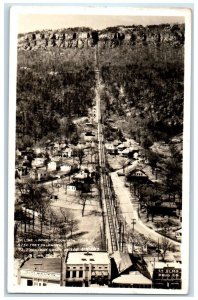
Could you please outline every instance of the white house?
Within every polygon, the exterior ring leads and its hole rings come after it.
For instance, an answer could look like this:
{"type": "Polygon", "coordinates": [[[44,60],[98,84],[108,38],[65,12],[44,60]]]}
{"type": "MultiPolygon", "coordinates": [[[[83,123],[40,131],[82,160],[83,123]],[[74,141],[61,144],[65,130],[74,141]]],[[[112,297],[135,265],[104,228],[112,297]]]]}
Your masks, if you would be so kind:
{"type": "Polygon", "coordinates": [[[123,150],[123,152],[122,150],[120,154],[123,156],[128,156],[128,155],[130,151],[130,150],[131,149],[127,148],[123,150]]]}
{"type": "Polygon", "coordinates": [[[63,150],[62,153],[62,157],[71,157],[73,153],[73,150],[71,148],[67,148],[63,150]]]}
{"type": "Polygon", "coordinates": [[[72,193],[72,194],[76,192],[77,191],[77,187],[75,183],[71,183],[67,185],[67,193],[72,193]]]}
{"type": "Polygon", "coordinates": [[[67,194],[74,195],[79,194],[82,189],[82,185],[84,185],[80,182],[72,182],[68,184],[67,187],[67,194]]]}
{"type": "Polygon", "coordinates": [[[50,171],[55,171],[57,167],[57,163],[54,161],[50,161],[52,162],[49,162],[47,166],[49,172],[50,171]]]}
{"type": "Polygon", "coordinates": [[[76,174],[72,177],[73,179],[80,182],[84,182],[84,181],[88,176],[88,174],[86,172],[82,171],[80,173],[76,174]]]}
{"type": "Polygon", "coordinates": [[[47,159],[44,158],[40,158],[39,157],[35,158],[32,162],[32,167],[41,167],[45,165],[45,160],[47,159]]]}
{"type": "Polygon", "coordinates": [[[41,180],[45,180],[47,179],[49,175],[47,171],[46,172],[45,168],[40,168],[42,169],[32,169],[30,172],[30,178],[32,178],[32,179],[40,181],[41,180]]]}
{"type": "Polygon", "coordinates": [[[108,153],[110,153],[114,154],[117,150],[117,148],[112,144],[108,143],[104,145],[106,146],[105,147],[108,153]]]}
{"type": "Polygon", "coordinates": [[[61,165],[60,167],[60,171],[65,171],[63,172],[69,173],[71,170],[71,166],[65,165],[61,165]]]}

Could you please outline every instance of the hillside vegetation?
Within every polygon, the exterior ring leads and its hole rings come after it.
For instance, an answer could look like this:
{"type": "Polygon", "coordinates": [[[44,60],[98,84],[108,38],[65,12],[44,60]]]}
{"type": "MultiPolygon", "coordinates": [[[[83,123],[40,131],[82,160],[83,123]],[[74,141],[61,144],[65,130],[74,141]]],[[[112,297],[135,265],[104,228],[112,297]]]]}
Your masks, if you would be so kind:
{"type": "Polygon", "coordinates": [[[72,49],[65,54],[58,49],[54,49],[49,51],[45,51],[39,50],[30,52],[24,51],[18,51],[18,58],[17,85],[17,142],[19,147],[30,146],[44,137],[49,137],[57,135],[61,136],[61,134],[65,136],[73,134],[76,135],[75,129],[72,123],[72,117],[87,115],[87,109],[93,106],[95,79],[93,67],[93,49],[79,50],[72,49]]]}

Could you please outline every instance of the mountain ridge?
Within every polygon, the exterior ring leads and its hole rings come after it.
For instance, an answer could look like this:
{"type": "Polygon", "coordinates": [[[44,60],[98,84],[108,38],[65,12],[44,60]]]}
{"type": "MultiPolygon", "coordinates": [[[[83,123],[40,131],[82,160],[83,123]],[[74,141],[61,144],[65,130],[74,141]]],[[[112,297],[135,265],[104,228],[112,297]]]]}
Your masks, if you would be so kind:
{"type": "Polygon", "coordinates": [[[160,25],[149,25],[145,26],[139,25],[135,25],[127,26],[121,25],[114,27],[108,27],[102,30],[96,30],[86,27],[80,27],[51,30],[39,30],[25,34],[18,34],[18,48],[24,50],[30,50],[42,48],[51,48],[55,47],[66,48],[82,48],[93,47],[98,44],[99,48],[114,48],[123,44],[131,46],[139,45],[141,44],[145,46],[152,44],[158,46],[163,43],[172,45],[176,47],[184,45],[184,33],[185,29],[184,24],[162,24],[160,25]]]}

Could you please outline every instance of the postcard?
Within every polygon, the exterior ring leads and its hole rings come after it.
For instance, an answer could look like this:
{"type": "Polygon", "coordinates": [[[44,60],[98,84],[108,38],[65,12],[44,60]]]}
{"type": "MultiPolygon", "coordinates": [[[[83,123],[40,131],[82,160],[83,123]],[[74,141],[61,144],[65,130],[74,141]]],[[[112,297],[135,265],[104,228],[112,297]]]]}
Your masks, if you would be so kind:
{"type": "Polygon", "coordinates": [[[9,146],[8,275],[7,284],[9,293],[63,293],[148,294],[186,294],[188,290],[189,262],[189,183],[190,149],[191,9],[155,8],[63,6],[35,7],[13,6],[10,13],[10,55],[9,146]]]}

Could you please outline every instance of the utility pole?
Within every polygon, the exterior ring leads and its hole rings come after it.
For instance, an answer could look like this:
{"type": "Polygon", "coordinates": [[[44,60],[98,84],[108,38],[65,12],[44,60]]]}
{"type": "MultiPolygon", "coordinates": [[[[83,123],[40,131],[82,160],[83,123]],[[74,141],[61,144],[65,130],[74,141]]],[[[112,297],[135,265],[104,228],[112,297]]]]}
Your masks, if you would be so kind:
{"type": "Polygon", "coordinates": [[[136,219],[133,218],[132,221],[132,223],[131,223],[133,227],[132,228],[133,234],[134,232],[134,226],[136,223],[136,219]]]}

